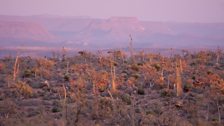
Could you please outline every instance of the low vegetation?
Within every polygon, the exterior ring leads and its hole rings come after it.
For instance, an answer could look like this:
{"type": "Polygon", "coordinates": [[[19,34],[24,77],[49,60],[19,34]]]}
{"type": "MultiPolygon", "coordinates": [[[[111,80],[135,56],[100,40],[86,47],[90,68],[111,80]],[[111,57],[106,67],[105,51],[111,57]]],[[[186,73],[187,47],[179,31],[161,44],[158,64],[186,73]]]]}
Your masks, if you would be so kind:
{"type": "Polygon", "coordinates": [[[159,54],[149,54],[142,51],[138,53],[131,52],[131,57],[126,53],[119,50],[114,50],[107,53],[98,52],[97,54],[81,51],[73,56],[66,56],[66,52],[64,48],[63,54],[57,57],[41,58],[22,57],[18,56],[14,58],[10,57],[0,58],[0,126],[92,126],[224,126],[224,53],[220,50],[216,52],[208,51],[203,51],[192,54],[186,51],[181,55],[163,56],[159,54]]]}

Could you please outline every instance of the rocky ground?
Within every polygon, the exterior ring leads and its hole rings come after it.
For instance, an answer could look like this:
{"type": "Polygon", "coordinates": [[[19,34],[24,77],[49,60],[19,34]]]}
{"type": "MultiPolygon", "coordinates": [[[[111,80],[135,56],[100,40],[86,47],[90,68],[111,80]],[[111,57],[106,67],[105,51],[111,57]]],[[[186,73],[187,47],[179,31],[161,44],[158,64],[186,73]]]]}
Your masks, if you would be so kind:
{"type": "Polygon", "coordinates": [[[87,52],[80,52],[72,57],[67,57],[63,53],[60,57],[42,58],[20,57],[15,58],[11,57],[5,57],[0,59],[0,126],[224,126],[224,54],[215,52],[203,51],[193,54],[186,52],[181,55],[174,55],[170,57],[165,57],[158,54],[147,54],[143,52],[135,53],[134,55],[128,56],[124,53],[120,51],[111,51],[106,54],[99,53],[95,54],[87,52]],[[181,90],[177,85],[181,84],[181,90]]]}

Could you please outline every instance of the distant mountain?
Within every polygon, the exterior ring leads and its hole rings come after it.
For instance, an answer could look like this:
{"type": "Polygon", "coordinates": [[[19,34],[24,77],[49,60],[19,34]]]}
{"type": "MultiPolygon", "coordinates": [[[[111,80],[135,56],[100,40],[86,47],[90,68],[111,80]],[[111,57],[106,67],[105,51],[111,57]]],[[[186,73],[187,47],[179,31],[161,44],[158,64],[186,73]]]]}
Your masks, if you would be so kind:
{"type": "MultiPolygon", "coordinates": [[[[19,16],[0,16],[0,45],[4,45],[3,42],[13,45],[22,41],[29,41],[29,46],[30,45],[35,42],[43,46],[64,46],[68,47],[87,48],[116,48],[127,47],[129,42],[129,34],[131,34],[133,39],[134,46],[138,48],[208,48],[213,48],[219,46],[224,46],[224,23],[185,23],[163,22],[141,21],[134,17],[112,17],[108,19],[96,19],[88,17],[73,17],[47,16],[29,16],[25,17],[19,16]],[[55,43],[52,45],[51,42],[55,43]]],[[[24,45],[28,44],[28,43],[24,43],[24,45]]]]}
{"type": "Polygon", "coordinates": [[[129,39],[129,34],[135,35],[139,35],[144,33],[144,27],[141,23],[137,18],[126,18],[118,17],[120,18],[114,17],[106,20],[92,20],[85,28],[78,32],[74,35],[74,39],[81,41],[83,41],[91,45],[91,46],[106,47],[124,47],[128,45],[129,39]],[[93,41],[98,42],[93,44],[92,43],[93,41]]]}
{"type": "Polygon", "coordinates": [[[15,43],[19,43],[22,44],[36,42],[48,42],[52,41],[56,39],[56,37],[45,29],[44,27],[37,23],[31,22],[12,21],[1,21],[0,19],[0,36],[1,44],[12,45],[18,45],[15,43]]]}
{"type": "Polygon", "coordinates": [[[30,22],[16,22],[10,21],[8,22],[4,21],[0,21],[0,38],[13,39],[30,40],[42,41],[46,41],[54,39],[54,36],[45,29],[45,28],[38,24],[30,22]]]}

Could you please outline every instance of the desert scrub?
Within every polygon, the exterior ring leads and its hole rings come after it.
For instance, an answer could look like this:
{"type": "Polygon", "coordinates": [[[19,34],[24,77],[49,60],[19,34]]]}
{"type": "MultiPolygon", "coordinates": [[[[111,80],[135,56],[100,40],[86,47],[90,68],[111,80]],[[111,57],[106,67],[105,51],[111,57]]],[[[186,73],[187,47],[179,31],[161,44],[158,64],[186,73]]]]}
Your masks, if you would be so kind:
{"type": "Polygon", "coordinates": [[[67,73],[65,73],[64,76],[64,81],[66,81],[66,82],[70,81],[70,75],[67,73]]]}
{"type": "Polygon", "coordinates": [[[113,105],[111,104],[113,104],[111,99],[107,98],[101,98],[99,101],[99,115],[102,117],[110,117],[111,119],[112,115],[110,114],[112,114],[114,110],[113,109],[113,105]]]}
{"type": "Polygon", "coordinates": [[[161,69],[161,65],[157,63],[158,64],[153,64],[153,67],[158,71],[162,70],[161,69]]]}
{"type": "Polygon", "coordinates": [[[94,75],[93,73],[92,78],[93,86],[99,90],[97,91],[103,92],[107,89],[109,80],[109,73],[105,71],[101,71],[99,72],[94,72],[94,75]]]}
{"type": "Polygon", "coordinates": [[[24,83],[26,82],[18,81],[15,86],[16,86],[16,87],[21,95],[25,96],[26,97],[31,97],[33,95],[33,91],[32,86],[31,88],[28,84],[24,83]]]}
{"type": "Polygon", "coordinates": [[[23,75],[22,76],[26,78],[33,77],[35,75],[35,71],[32,69],[26,69],[23,73],[23,75]]]}
{"type": "Polygon", "coordinates": [[[136,64],[132,64],[130,67],[131,70],[138,72],[139,70],[139,66],[136,64]]]}
{"type": "Polygon", "coordinates": [[[58,101],[54,101],[53,104],[53,108],[52,106],[51,112],[55,113],[60,112],[62,111],[62,107],[64,107],[61,105],[63,104],[58,101]]]}
{"type": "Polygon", "coordinates": [[[55,64],[55,62],[54,61],[42,58],[41,58],[37,60],[38,65],[45,68],[52,68],[55,64]]]}
{"type": "Polygon", "coordinates": [[[121,95],[121,97],[122,101],[126,103],[127,105],[131,105],[131,100],[132,100],[130,95],[125,93],[126,94],[121,95]]]}
{"type": "Polygon", "coordinates": [[[53,76],[51,72],[53,67],[56,63],[54,61],[42,58],[38,59],[37,60],[37,66],[34,67],[35,75],[36,76],[45,77],[43,78],[48,79],[53,76]]]}

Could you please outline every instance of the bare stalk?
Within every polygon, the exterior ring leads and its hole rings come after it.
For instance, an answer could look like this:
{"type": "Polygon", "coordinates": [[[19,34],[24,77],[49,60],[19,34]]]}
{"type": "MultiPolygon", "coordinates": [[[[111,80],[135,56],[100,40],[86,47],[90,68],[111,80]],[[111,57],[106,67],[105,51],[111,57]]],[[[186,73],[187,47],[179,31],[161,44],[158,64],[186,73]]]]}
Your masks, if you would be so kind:
{"type": "Polygon", "coordinates": [[[13,77],[14,82],[15,81],[19,70],[19,62],[18,64],[19,57],[17,55],[16,58],[14,66],[13,77]]]}
{"type": "Polygon", "coordinates": [[[97,92],[96,91],[96,86],[94,81],[93,84],[93,93],[95,96],[97,92]]]}
{"type": "Polygon", "coordinates": [[[182,96],[183,94],[182,81],[181,76],[180,67],[177,62],[176,67],[176,90],[177,96],[182,96]]]}
{"type": "Polygon", "coordinates": [[[65,85],[63,83],[64,96],[64,100],[63,107],[65,110],[65,118],[67,122],[67,93],[65,85]]]}
{"type": "Polygon", "coordinates": [[[216,64],[219,64],[219,57],[220,57],[218,53],[216,59],[216,64]]]}
{"type": "Polygon", "coordinates": [[[160,78],[163,82],[164,80],[164,70],[162,69],[161,73],[160,76],[161,74],[160,78]]]}
{"type": "Polygon", "coordinates": [[[219,66],[220,56],[222,52],[220,48],[217,49],[216,58],[216,64],[218,64],[219,66]]]}
{"type": "Polygon", "coordinates": [[[132,121],[131,119],[131,125],[134,126],[135,126],[135,108],[134,110],[135,106],[135,97],[133,95],[132,106],[131,113],[131,117],[132,121]]]}
{"type": "Polygon", "coordinates": [[[102,54],[101,56],[102,53],[99,49],[98,54],[99,63],[102,63],[102,54]]]}
{"type": "Polygon", "coordinates": [[[132,62],[134,63],[133,50],[133,40],[131,35],[130,33],[129,38],[130,38],[129,49],[132,62]]]}
{"type": "Polygon", "coordinates": [[[69,62],[67,62],[66,71],[66,75],[68,75],[69,69],[69,62]]]}
{"type": "Polygon", "coordinates": [[[112,105],[114,112],[114,114],[116,114],[115,110],[117,110],[115,100],[110,91],[108,89],[108,93],[110,96],[112,101],[112,105]]]}
{"type": "Polygon", "coordinates": [[[114,100],[114,99],[110,91],[108,89],[108,94],[109,94],[112,100],[114,100]]]}
{"type": "Polygon", "coordinates": [[[217,100],[217,104],[218,114],[219,123],[221,124],[221,114],[219,104],[217,100]]]}
{"type": "Polygon", "coordinates": [[[115,72],[115,68],[111,59],[111,71],[112,85],[112,91],[116,91],[116,85],[115,81],[116,77],[115,72]]]}
{"type": "Polygon", "coordinates": [[[121,58],[122,58],[122,62],[124,65],[125,54],[121,52],[122,53],[121,58]]]}
{"type": "Polygon", "coordinates": [[[170,77],[168,75],[167,80],[168,88],[169,90],[170,84],[170,77]]]}
{"type": "Polygon", "coordinates": [[[66,53],[67,51],[65,47],[63,47],[62,50],[62,60],[64,61],[66,58],[66,53]]]}
{"type": "Polygon", "coordinates": [[[180,72],[183,73],[183,69],[182,60],[181,59],[179,60],[180,72]]]}
{"type": "Polygon", "coordinates": [[[206,119],[208,122],[209,118],[209,105],[208,103],[207,110],[207,114],[206,119]]]}

